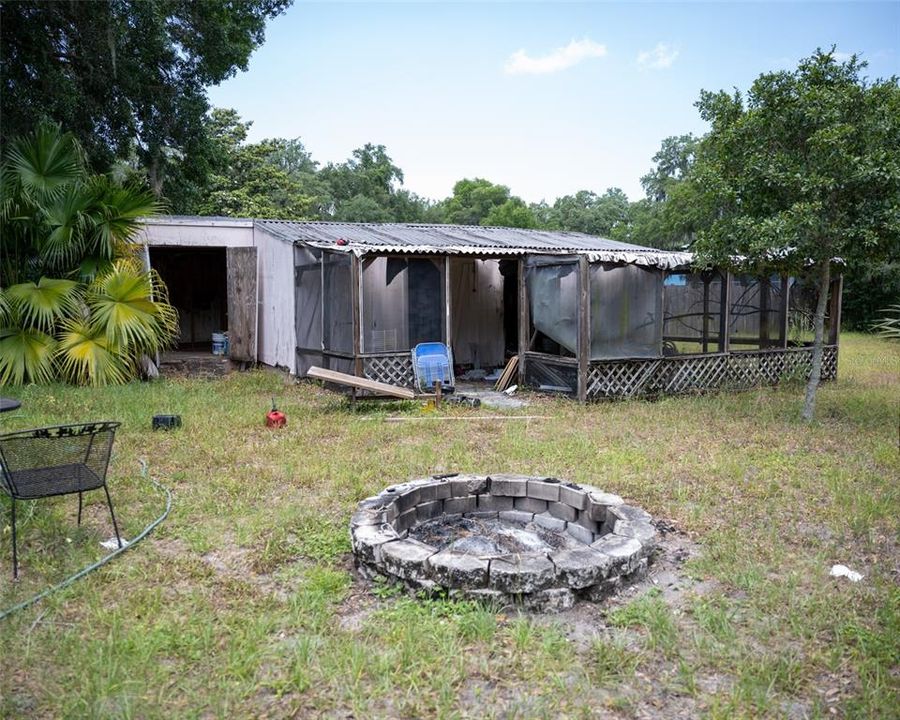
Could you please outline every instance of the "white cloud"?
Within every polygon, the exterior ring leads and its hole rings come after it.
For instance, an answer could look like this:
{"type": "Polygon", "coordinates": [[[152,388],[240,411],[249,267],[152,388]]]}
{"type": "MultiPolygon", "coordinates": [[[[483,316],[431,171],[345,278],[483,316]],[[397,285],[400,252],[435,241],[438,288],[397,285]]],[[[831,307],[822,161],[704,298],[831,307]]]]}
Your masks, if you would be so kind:
{"type": "Polygon", "coordinates": [[[658,43],[654,49],[649,51],[642,51],[638,54],[637,61],[638,65],[647,69],[665,69],[670,67],[678,57],[679,51],[665,43],[658,43]]]}
{"type": "Polygon", "coordinates": [[[572,40],[568,45],[556,49],[546,55],[538,57],[530,57],[523,48],[515,52],[510,56],[505,65],[504,70],[506,74],[514,75],[525,74],[535,75],[555,73],[574,66],[587,59],[604,57],[607,53],[606,46],[587,39],[578,41],[572,40]]]}

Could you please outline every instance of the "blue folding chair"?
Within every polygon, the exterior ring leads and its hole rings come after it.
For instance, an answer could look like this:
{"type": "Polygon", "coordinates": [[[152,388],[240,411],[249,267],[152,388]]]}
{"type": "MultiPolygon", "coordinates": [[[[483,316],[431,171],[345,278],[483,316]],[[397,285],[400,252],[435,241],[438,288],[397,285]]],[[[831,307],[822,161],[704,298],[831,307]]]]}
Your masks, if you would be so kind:
{"type": "Polygon", "coordinates": [[[442,392],[452,392],[455,382],[453,367],[452,351],[442,342],[428,342],[416,345],[411,352],[416,388],[421,392],[426,393],[433,392],[435,383],[441,382],[442,392]]]}

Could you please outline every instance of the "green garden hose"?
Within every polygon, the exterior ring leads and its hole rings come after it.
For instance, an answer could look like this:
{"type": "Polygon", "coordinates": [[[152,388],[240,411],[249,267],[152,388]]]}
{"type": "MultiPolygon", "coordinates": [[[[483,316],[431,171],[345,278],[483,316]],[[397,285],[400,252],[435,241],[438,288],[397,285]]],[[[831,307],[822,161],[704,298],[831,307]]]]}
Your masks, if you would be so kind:
{"type": "Polygon", "coordinates": [[[101,567],[114,558],[131,548],[142,540],[169,515],[172,501],[170,490],[151,477],[149,477],[147,460],[141,459],[141,474],[143,478],[147,479],[166,495],[166,506],[164,511],[161,515],[148,525],[131,541],[107,555],[98,561],[84,568],[57,584],[48,588],[32,597],[9,608],[0,611],[0,621],[38,602],[44,598],[68,586],[101,567]]]}

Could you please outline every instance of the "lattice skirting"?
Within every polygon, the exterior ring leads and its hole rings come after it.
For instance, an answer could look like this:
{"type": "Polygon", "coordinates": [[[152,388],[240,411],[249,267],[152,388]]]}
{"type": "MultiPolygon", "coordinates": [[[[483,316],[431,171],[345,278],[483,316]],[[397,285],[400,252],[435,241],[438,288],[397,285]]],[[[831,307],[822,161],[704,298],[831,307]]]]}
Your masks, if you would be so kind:
{"type": "MultiPolygon", "coordinates": [[[[677,394],[714,389],[744,389],[761,385],[771,385],[792,378],[807,379],[810,371],[812,354],[812,347],[699,356],[669,357],[656,359],[592,362],[588,371],[587,397],[595,399],[677,394]]],[[[823,352],[822,380],[833,380],[837,376],[838,346],[826,346],[823,352]]]]}
{"type": "Polygon", "coordinates": [[[412,388],[414,387],[414,376],[411,358],[408,353],[401,355],[370,356],[363,359],[363,370],[364,376],[372,380],[412,388]]]}

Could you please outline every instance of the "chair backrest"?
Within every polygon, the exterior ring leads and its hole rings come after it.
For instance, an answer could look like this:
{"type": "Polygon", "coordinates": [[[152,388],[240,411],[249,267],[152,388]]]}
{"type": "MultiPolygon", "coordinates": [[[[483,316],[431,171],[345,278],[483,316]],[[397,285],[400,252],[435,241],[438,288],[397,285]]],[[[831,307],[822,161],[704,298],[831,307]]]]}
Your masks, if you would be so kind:
{"type": "Polygon", "coordinates": [[[22,471],[71,465],[86,465],[99,479],[105,479],[116,429],[121,425],[117,422],[103,421],[97,422],[55,426],[21,431],[0,435],[0,484],[8,494],[15,494],[15,474],[22,471]]]}
{"type": "Polygon", "coordinates": [[[453,367],[452,351],[442,342],[428,342],[416,345],[411,352],[415,380],[417,388],[422,392],[432,392],[435,382],[440,381],[443,387],[449,388],[454,386],[455,382],[453,367]]]}

